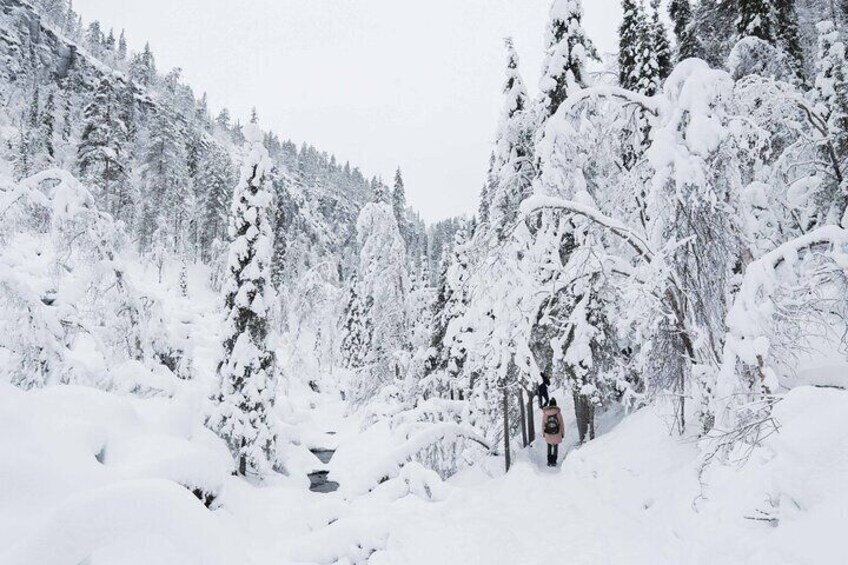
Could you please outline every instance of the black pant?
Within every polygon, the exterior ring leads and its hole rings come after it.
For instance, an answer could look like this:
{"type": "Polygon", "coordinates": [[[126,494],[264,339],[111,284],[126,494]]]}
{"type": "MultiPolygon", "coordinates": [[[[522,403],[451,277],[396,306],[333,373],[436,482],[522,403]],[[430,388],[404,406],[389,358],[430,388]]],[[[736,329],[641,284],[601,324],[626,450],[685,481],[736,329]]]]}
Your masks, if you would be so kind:
{"type": "Polygon", "coordinates": [[[558,444],[547,444],[547,455],[548,465],[553,466],[557,465],[558,459],[558,444]]]}
{"type": "Polygon", "coordinates": [[[548,404],[549,400],[549,393],[547,383],[543,383],[539,385],[537,390],[539,399],[540,408],[544,408],[548,404]]]}

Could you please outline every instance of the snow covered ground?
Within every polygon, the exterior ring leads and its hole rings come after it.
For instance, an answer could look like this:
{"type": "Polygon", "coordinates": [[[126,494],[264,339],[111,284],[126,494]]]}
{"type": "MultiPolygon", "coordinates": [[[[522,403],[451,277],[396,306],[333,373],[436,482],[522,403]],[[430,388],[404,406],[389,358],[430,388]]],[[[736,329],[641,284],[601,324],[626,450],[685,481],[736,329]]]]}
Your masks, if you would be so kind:
{"type": "Polygon", "coordinates": [[[496,460],[444,482],[415,464],[409,464],[394,478],[363,494],[349,487],[368,468],[361,462],[384,456],[378,441],[367,441],[360,422],[337,397],[301,391],[295,410],[302,445],[291,448],[289,475],[259,488],[229,475],[229,453],[198,419],[199,387],[187,384],[171,398],[136,399],[79,387],[56,387],[30,392],[0,385],[0,546],[3,565],[73,565],[349,563],[399,564],[467,563],[674,564],[686,563],[813,564],[844,563],[844,534],[848,513],[848,392],[804,387],[793,390],[775,411],[782,428],[740,468],[714,465],[698,477],[699,448],[668,435],[666,422],[654,408],[637,412],[600,439],[570,453],[556,472],[541,466],[541,444],[519,454],[511,473],[503,475],[496,460]],[[311,493],[306,473],[326,467],[305,448],[339,448],[327,467],[343,488],[332,494],[311,493]],[[209,510],[191,491],[196,488],[215,497],[209,510]],[[345,453],[346,446],[356,446],[357,454],[345,453]]]}
{"type": "MultiPolygon", "coordinates": [[[[111,393],[91,387],[58,385],[27,391],[0,381],[0,565],[254,565],[359,563],[412,565],[442,563],[482,564],[547,563],[592,564],[842,564],[846,553],[841,535],[848,524],[848,391],[815,387],[844,379],[844,364],[821,356],[807,360],[792,389],[774,412],[781,427],[739,467],[714,464],[701,471],[702,447],[671,435],[660,405],[623,418],[599,419],[600,438],[576,450],[572,423],[563,452],[568,452],[559,470],[545,468],[542,442],[515,454],[513,470],[504,475],[501,459],[491,457],[445,482],[415,462],[401,465],[417,442],[399,443],[386,418],[375,421],[343,401],[334,387],[339,375],[288,374],[275,410],[282,425],[280,446],[287,473],[258,486],[231,476],[233,463],[223,442],[202,425],[206,399],[213,384],[220,325],[220,296],[209,287],[206,267],[189,267],[187,297],[180,292],[179,264],[166,264],[161,277],[154,267],[128,262],[128,274],[139,294],[161,306],[163,331],[190,359],[189,379],[181,379],[161,366],[151,368],[133,360],[109,368],[101,347],[74,347],[70,353],[92,382],[106,382],[100,371],[110,372],[111,393]],[[330,494],[310,492],[309,473],[323,470],[340,488],[330,494]],[[334,456],[325,464],[312,450],[333,450],[334,456]],[[321,394],[307,386],[312,379],[321,384],[321,394]]],[[[279,351],[286,368],[292,351],[279,351]]]]}

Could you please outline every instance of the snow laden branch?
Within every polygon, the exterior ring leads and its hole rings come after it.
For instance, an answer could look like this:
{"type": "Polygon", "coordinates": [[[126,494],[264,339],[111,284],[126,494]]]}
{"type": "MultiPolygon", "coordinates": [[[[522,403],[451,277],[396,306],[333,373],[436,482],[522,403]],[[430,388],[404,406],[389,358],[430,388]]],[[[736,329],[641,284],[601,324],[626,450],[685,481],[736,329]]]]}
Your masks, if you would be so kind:
{"type": "Polygon", "coordinates": [[[582,89],[569,96],[559,108],[552,121],[554,122],[566,116],[582,103],[586,101],[606,98],[616,100],[626,104],[632,104],[638,106],[643,110],[655,116],[660,115],[660,108],[656,98],[643,95],[620,87],[608,85],[602,85],[582,89]]]}
{"type": "Polygon", "coordinates": [[[651,262],[654,257],[654,253],[638,233],[632,228],[604,214],[598,210],[590,206],[573,201],[542,195],[534,195],[524,201],[521,206],[521,213],[525,218],[545,210],[560,210],[581,216],[599,225],[622,239],[628,244],[647,262],[651,262]]]}
{"type": "Polygon", "coordinates": [[[421,422],[416,425],[410,424],[397,431],[395,436],[401,441],[384,456],[372,459],[359,465],[355,475],[338,477],[347,495],[357,495],[370,492],[383,483],[401,477],[405,466],[413,462],[418,454],[435,445],[463,440],[467,440],[479,445],[488,452],[493,451],[488,442],[470,425],[451,422],[421,422]]]}
{"type": "Polygon", "coordinates": [[[5,192],[0,199],[0,214],[6,215],[14,206],[22,200],[31,205],[41,206],[52,210],[52,217],[57,220],[72,216],[84,209],[92,209],[94,200],[90,192],[80,184],[78,180],[68,172],[60,169],[52,168],[41,172],[22,180],[11,190],[5,192]]]}
{"type": "MultiPolygon", "coordinates": [[[[739,291],[727,317],[728,331],[725,342],[715,398],[716,427],[720,429],[735,429],[745,423],[740,415],[749,406],[772,406],[768,401],[778,389],[777,375],[769,359],[772,348],[770,337],[773,333],[773,325],[776,311],[775,296],[780,287],[778,270],[783,266],[795,266],[815,252],[815,257],[835,264],[839,271],[848,272],[848,231],[836,225],[828,225],[784,243],[748,266],[739,291]]],[[[827,284],[827,280],[815,284],[827,284]]]]}

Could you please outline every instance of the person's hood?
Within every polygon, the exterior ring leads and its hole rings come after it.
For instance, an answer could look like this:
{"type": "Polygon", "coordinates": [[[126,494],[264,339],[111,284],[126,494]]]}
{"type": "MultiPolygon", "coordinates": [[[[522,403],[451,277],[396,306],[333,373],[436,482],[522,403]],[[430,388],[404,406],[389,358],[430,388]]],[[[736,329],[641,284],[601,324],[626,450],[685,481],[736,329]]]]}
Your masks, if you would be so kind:
{"type": "Polygon", "coordinates": [[[542,409],[544,413],[557,413],[561,412],[561,408],[558,406],[547,406],[542,409]]]}

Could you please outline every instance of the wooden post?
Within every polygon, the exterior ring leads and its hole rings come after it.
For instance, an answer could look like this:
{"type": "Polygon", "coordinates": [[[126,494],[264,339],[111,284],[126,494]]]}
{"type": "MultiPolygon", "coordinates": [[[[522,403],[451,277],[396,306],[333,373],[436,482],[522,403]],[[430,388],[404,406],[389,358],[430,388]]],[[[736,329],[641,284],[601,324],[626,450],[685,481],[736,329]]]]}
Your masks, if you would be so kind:
{"type": "Polygon", "coordinates": [[[511,466],[511,461],[510,448],[508,408],[508,393],[506,385],[504,383],[503,390],[503,406],[504,444],[505,466],[506,473],[508,472],[511,466]]]}

